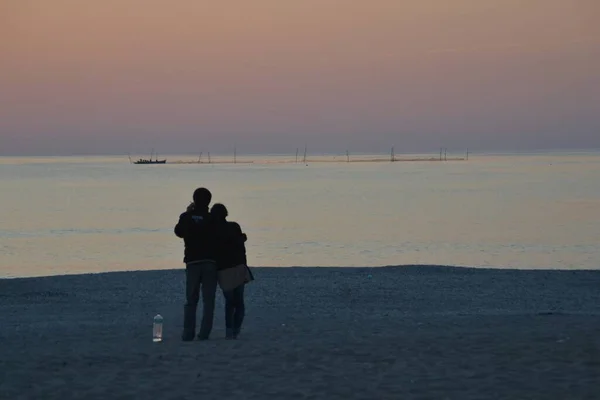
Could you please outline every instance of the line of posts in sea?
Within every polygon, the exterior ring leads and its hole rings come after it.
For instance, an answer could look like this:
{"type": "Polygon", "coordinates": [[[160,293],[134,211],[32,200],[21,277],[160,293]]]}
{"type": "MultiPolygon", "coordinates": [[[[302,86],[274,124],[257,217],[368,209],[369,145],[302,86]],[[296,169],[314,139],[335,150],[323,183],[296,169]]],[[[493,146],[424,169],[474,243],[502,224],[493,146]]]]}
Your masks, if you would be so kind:
{"type": "MultiPolygon", "coordinates": [[[[301,162],[305,164],[317,162],[377,162],[420,161],[468,161],[470,153],[468,148],[464,157],[448,157],[447,148],[440,148],[439,157],[408,157],[398,157],[393,146],[391,149],[389,158],[358,158],[352,159],[349,150],[346,150],[345,157],[345,161],[338,159],[338,156],[333,156],[333,159],[325,159],[325,156],[321,156],[317,159],[308,159],[307,147],[305,146],[302,156],[299,148],[296,149],[295,160],[284,160],[276,161],[276,163],[297,163],[301,162]]],[[[255,161],[247,160],[238,161],[237,149],[234,146],[233,159],[227,160],[219,159],[218,161],[212,160],[210,152],[207,152],[207,159],[203,159],[204,152],[200,152],[198,159],[195,161],[176,161],[171,163],[178,164],[239,164],[237,163],[247,164],[258,163],[255,161]]]]}

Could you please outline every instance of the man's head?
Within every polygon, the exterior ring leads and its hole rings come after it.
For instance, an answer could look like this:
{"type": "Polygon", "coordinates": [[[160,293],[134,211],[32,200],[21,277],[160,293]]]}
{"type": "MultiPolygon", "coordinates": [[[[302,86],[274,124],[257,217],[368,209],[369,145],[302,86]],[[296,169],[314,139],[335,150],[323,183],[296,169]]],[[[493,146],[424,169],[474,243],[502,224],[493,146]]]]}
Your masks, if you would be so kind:
{"type": "Polygon", "coordinates": [[[208,208],[209,205],[212,199],[212,195],[210,191],[208,189],[204,188],[199,188],[194,191],[193,198],[194,203],[196,208],[208,208]]]}

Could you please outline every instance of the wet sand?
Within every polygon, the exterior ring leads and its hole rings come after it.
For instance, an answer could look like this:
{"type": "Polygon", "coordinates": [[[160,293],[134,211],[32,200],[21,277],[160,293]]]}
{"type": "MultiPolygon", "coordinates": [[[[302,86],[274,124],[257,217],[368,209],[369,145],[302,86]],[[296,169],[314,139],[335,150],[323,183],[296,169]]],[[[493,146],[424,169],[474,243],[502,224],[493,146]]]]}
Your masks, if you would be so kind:
{"type": "Polygon", "coordinates": [[[221,294],[218,299],[215,327],[210,341],[185,343],[180,341],[184,270],[129,272],[0,280],[0,399],[187,399],[597,399],[600,375],[600,271],[526,271],[414,266],[374,268],[254,268],[256,281],[247,287],[247,318],[240,340],[225,341],[221,294]],[[165,318],[165,341],[156,345],[151,341],[152,317],[160,312],[165,318]]]}

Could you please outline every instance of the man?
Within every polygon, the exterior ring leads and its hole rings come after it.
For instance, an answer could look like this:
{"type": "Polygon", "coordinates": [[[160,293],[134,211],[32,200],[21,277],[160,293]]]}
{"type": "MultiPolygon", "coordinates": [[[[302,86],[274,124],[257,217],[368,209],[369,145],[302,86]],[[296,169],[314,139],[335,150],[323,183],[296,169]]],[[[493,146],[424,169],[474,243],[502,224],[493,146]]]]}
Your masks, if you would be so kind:
{"type": "Polygon", "coordinates": [[[184,308],[184,327],[182,337],[182,341],[192,341],[195,335],[196,323],[196,311],[199,300],[200,288],[202,289],[203,315],[200,330],[198,336],[198,340],[207,340],[212,329],[214,316],[215,298],[218,281],[216,258],[217,239],[214,225],[211,220],[208,207],[212,199],[212,193],[207,188],[197,188],[193,195],[193,202],[181,216],[174,230],[176,236],[184,239],[185,249],[184,263],[186,263],[186,302],[184,308]]]}

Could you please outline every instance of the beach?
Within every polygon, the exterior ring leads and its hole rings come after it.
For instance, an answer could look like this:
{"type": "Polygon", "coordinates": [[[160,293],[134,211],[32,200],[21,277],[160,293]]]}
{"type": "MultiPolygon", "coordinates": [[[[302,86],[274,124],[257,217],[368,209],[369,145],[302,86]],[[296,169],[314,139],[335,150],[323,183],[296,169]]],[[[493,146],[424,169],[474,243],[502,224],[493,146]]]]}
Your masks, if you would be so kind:
{"type": "Polygon", "coordinates": [[[210,341],[181,343],[184,270],[143,271],[10,279],[0,280],[0,399],[140,399],[144,398],[175,399],[515,399],[596,399],[600,372],[600,271],[501,270],[424,266],[370,268],[253,268],[256,279],[246,290],[247,316],[241,337],[233,342],[224,339],[222,295],[218,295],[215,325],[210,341]],[[158,312],[165,318],[164,342],[152,343],[152,318],[158,312]]]}

